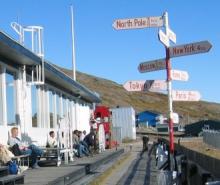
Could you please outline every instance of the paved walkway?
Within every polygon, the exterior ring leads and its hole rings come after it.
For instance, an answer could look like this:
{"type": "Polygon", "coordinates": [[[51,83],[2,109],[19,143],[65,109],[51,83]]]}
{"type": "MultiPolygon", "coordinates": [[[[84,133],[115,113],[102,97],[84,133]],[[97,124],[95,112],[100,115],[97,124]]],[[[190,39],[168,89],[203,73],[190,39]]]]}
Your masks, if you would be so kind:
{"type": "Polygon", "coordinates": [[[158,171],[156,168],[156,164],[155,157],[152,153],[152,147],[147,153],[147,151],[142,153],[140,149],[139,154],[138,153],[137,157],[132,163],[125,174],[119,181],[117,184],[118,185],[153,185],[157,184],[157,177],[158,171]]]}
{"type": "Polygon", "coordinates": [[[68,165],[62,165],[59,167],[42,167],[38,169],[31,169],[24,172],[25,178],[25,185],[63,185],[70,184],[75,181],[85,176],[87,173],[92,172],[101,165],[113,159],[123,153],[124,151],[123,149],[119,149],[117,150],[113,149],[111,150],[107,150],[104,152],[100,154],[98,154],[92,157],[86,157],[78,159],[77,159],[72,163],[68,165]]]}

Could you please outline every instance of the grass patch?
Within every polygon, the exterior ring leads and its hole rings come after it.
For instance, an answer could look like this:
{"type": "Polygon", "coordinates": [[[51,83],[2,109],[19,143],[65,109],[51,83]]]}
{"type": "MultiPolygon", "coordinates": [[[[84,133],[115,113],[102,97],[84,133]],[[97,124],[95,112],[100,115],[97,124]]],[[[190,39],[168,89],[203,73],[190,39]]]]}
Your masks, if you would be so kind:
{"type": "Polygon", "coordinates": [[[116,169],[121,165],[130,157],[131,153],[126,153],[128,154],[125,154],[123,158],[119,159],[118,161],[105,171],[99,176],[96,178],[91,182],[90,183],[89,185],[103,185],[105,180],[113,173],[115,169],[116,169]]]}

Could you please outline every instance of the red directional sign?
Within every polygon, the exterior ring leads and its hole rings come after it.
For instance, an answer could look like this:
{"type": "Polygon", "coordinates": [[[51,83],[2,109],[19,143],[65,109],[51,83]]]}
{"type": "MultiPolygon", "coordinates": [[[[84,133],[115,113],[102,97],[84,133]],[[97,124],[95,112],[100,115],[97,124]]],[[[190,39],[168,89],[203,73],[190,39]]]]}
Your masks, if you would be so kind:
{"type": "Polygon", "coordinates": [[[171,70],[171,79],[173,80],[188,81],[189,77],[188,73],[185,71],[175,70],[171,70]]]}
{"type": "Polygon", "coordinates": [[[165,59],[159,59],[157,60],[156,60],[145,62],[139,64],[138,69],[140,73],[142,73],[154,71],[166,69],[166,64],[165,59]]]}
{"type": "Polygon", "coordinates": [[[197,54],[202,53],[208,52],[211,49],[212,45],[207,41],[200,41],[202,42],[198,42],[186,44],[172,47],[169,47],[169,51],[170,57],[177,57],[181,56],[197,54]]]}
{"type": "Polygon", "coordinates": [[[165,80],[141,80],[137,81],[127,81],[123,86],[126,90],[131,92],[140,91],[162,91],[167,89],[167,84],[165,80]]]}
{"type": "Polygon", "coordinates": [[[197,91],[186,91],[172,90],[172,97],[173,101],[199,101],[201,97],[200,93],[197,91]]]}
{"type": "Polygon", "coordinates": [[[115,20],[112,26],[117,30],[132,29],[137,29],[151,27],[159,27],[163,26],[163,20],[162,16],[159,16],[155,17],[147,17],[137,18],[121,19],[115,20]]]}

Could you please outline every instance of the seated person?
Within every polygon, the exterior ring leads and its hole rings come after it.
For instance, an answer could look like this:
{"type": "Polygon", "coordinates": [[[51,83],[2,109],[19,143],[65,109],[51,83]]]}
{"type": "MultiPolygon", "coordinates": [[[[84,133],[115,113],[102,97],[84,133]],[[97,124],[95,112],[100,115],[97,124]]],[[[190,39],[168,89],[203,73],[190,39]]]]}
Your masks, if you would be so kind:
{"type": "Polygon", "coordinates": [[[74,130],[72,137],[73,143],[73,149],[74,147],[77,151],[78,155],[78,157],[82,157],[82,154],[86,154],[84,155],[89,156],[89,152],[85,146],[81,144],[79,138],[78,134],[78,130],[74,130]]]}
{"type": "Polygon", "coordinates": [[[18,138],[18,129],[17,127],[13,127],[11,130],[11,136],[9,140],[9,144],[12,148],[14,145],[18,145],[18,146],[20,150],[21,155],[24,155],[29,154],[32,162],[31,167],[34,168],[39,168],[37,161],[38,157],[40,157],[42,155],[43,151],[39,148],[36,146],[32,144],[28,146],[24,146],[21,140],[21,139],[18,138]]]}
{"type": "Polygon", "coordinates": [[[9,151],[7,147],[1,144],[0,145],[0,162],[3,162],[1,163],[6,164],[10,161],[11,161],[14,156],[11,151],[9,151]]]}
{"type": "Polygon", "coordinates": [[[94,147],[95,143],[95,133],[92,129],[89,134],[86,135],[83,141],[87,144],[88,148],[90,147],[94,147]]]}
{"type": "Polygon", "coordinates": [[[48,138],[46,146],[50,148],[56,148],[57,146],[57,139],[55,137],[55,132],[54,131],[50,131],[49,134],[49,138],[48,138]]]}

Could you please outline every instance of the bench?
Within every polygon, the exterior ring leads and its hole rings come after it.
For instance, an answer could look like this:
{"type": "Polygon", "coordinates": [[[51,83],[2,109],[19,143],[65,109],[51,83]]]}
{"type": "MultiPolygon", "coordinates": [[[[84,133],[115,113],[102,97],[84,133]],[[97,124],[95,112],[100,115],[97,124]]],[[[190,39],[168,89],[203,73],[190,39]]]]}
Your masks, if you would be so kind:
{"type": "Polygon", "coordinates": [[[14,162],[15,160],[19,167],[20,166],[28,166],[29,168],[30,160],[29,159],[30,155],[28,154],[24,155],[21,155],[12,157],[12,159],[14,162]],[[27,162],[27,165],[25,165],[25,162],[27,162]]]}

